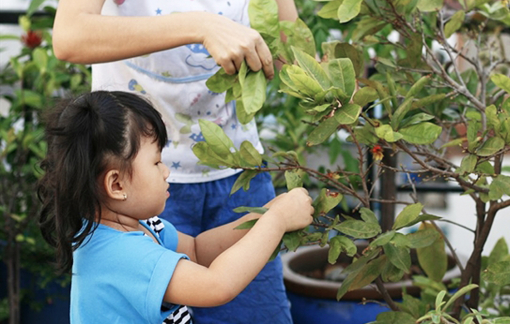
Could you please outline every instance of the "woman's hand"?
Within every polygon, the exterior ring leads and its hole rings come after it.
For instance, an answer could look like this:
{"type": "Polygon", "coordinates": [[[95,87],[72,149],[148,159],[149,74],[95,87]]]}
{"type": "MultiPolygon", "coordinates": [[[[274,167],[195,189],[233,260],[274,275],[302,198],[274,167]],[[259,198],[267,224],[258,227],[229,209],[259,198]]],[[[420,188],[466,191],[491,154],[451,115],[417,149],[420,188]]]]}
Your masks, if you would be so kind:
{"type": "Polygon", "coordinates": [[[241,64],[245,61],[252,71],[257,71],[262,70],[268,79],[272,79],[274,75],[274,70],[271,52],[259,33],[255,30],[240,24],[220,15],[210,14],[208,18],[207,28],[202,28],[202,42],[217,64],[221,66],[229,74],[233,74],[239,71],[241,64]]]}

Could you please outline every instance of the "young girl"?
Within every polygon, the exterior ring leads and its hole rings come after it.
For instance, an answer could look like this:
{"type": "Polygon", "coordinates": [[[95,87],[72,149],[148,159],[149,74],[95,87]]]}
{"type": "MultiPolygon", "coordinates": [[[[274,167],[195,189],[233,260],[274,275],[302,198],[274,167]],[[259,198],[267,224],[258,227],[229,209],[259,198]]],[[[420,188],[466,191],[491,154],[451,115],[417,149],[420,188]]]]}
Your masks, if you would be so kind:
{"type": "Polygon", "coordinates": [[[158,112],[147,101],[131,93],[98,91],[83,95],[57,108],[48,120],[47,130],[48,154],[42,164],[45,174],[40,183],[39,194],[44,207],[41,216],[41,229],[46,240],[56,247],[58,264],[61,271],[66,272],[72,269],[71,300],[71,323],[97,324],[102,323],[192,323],[185,306],[209,307],[224,304],[240,293],[264,266],[285,232],[303,228],[311,223],[313,211],[312,201],[305,189],[295,189],[272,200],[265,207],[269,209],[264,215],[248,214],[236,221],[210,230],[194,237],[177,232],[171,224],[152,216],[160,214],[169,195],[167,179],[170,171],[161,161],[161,152],[167,141],[165,127],[158,112]],[[249,230],[234,230],[239,225],[257,217],[257,223],[249,230]]]}

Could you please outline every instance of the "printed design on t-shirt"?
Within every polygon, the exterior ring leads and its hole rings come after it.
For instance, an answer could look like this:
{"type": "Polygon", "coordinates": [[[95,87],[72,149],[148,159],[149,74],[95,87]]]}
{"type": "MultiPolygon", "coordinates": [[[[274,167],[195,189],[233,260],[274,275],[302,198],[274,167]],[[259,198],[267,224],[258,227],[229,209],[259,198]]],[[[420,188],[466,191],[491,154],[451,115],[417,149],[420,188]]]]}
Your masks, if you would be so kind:
{"type": "Polygon", "coordinates": [[[204,142],[205,140],[204,136],[203,136],[202,132],[198,133],[194,133],[188,137],[191,139],[195,142],[204,142]]]}
{"type": "Polygon", "coordinates": [[[172,160],[172,164],[171,168],[173,168],[177,170],[178,169],[182,167],[181,164],[180,166],[181,161],[173,162],[172,160]]]}
{"type": "Polygon", "coordinates": [[[184,124],[186,124],[179,129],[180,132],[182,134],[187,134],[191,133],[191,128],[195,123],[190,115],[185,114],[181,113],[176,113],[175,115],[175,119],[180,122],[184,124]]]}
{"type": "Polygon", "coordinates": [[[114,0],[114,3],[120,6],[121,5],[126,1],[124,0],[114,0]]]}
{"type": "Polygon", "coordinates": [[[138,80],[132,79],[131,79],[128,84],[128,89],[132,91],[136,91],[142,93],[142,94],[146,94],[146,92],[142,86],[136,81],[138,80]]]}
{"type": "Polygon", "coordinates": [[[207,49],[201,44],[190,44],[185,46],[192,52],[185,59],[186,64],[192,67],[201,68],[210,71],[214,69],[217,65],[215,61],[211,56],[207,49]]]}

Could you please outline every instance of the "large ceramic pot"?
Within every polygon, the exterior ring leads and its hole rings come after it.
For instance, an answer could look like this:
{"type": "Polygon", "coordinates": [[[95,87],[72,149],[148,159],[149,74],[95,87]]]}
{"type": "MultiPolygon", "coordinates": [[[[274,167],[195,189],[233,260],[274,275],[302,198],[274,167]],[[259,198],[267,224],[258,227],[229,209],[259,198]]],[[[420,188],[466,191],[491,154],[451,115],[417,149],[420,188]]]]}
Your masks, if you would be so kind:
{"type": "MultiPolygon", "coordinates": [[[[340,301],[336,300],[337,292],[342,283],[340,282],[316,279],[302,274],[320,272],[328,265],[328,248],[322,248],[318,246],[301,247],[295,252],[286,253],[282,255],[284,280],[288,297],[291,303],[291,312],[295,324],[364,324],[376,320],[376,315],[389,309],[383,306],[384,302],[381,295],[374,286],[369,286],[346,293],[340,301]],[[383,301],[381,303],[373,302],[364,303],[365,300],[383,301]]],[[[401,299],[403,288],[409,294],[417,296],[419,292],[419,288],[413,285],[411,280],[405,280],[395,283],[386,283],[386,288],[394,300],[401,299]]],[[[460,271],[455,265],[453,258],[449,258],[448,272],[445,276],[445,283],[460,275],[460,271]]],[[[346,256],[340,256],[337,263],[350,263],[350,258],[346,256]]],[[[360,250],[364,246],[358,246],[360,250]]]]}

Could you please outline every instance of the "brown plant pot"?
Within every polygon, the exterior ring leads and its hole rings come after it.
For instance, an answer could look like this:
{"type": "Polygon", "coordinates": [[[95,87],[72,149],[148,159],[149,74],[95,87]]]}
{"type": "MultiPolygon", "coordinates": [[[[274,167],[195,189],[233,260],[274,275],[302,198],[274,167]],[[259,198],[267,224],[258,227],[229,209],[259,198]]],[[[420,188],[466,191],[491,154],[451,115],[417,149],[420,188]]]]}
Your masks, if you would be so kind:
{"type": "MultiPolygon", "coordinates": [[[[341,282],[306,277],[303,273],[320,273],[328,264],[328,249],[317,246],[299,248],[298,251],[286,253],[282,255],[284,281],[287,291],[287,295],[291,305],[291,313],[294,324],[363,324],[375,321],[379,313],[389,311],[384,302],[365,302],[365,300],[382,300],[382,296],[373,285],[347,292],[340,301],[336,300],[337,291],[341,287],[341,282]]],[[[411,279],[395,283],[384,283],[392,298],[397,301],[401,300],[403,290],[415,296],[419,295],[419,288],[413,286],[411,279]]],[[[449,256],[449,269],[445,277],[445,283],[456,277],[460,276],[460,272],[453,261],[453,257],[449,256]]],[[[337,264],[341,263],[350,264],[352,259],[344,255],[339,258],[337,264]]],[[[367,246],[366,243],[358,245],[359,253],[367,246]]]]}
{"type": "MultiPolygon", "coordinates": [[[[330,299],[336,299],[337,292],[341,285],[341,282],[331,281],[307,277],[302,273],[308,273],[324,269],[328,264],[328,254],[329,248],[316,246],[302,247],[295,252],[286,253],[282,255],[284,282],[287,290],[296,294],[305,295],[310,297],[330,299]]],[[[397,299],[401,298],[403,289],[410,295],[419,296],[420,287],[414,286],[411,279],[407,279],[402,281],[393,283],[384,283],[391,297],[397,299]]],[[[374,300],[383,300],[382,296],[373,284],[362,288],[347,292],[342,298],[342,300],[356,300],[360,301],[364,298],[374,300]]],[[[453,279],[460,276],[460,271],[451,255],[448,255],[448,269],[443,281],[446,285],[453,279]]],[[[350,264],[353,259],[343,254],[338,259],[337,264],[340,263],[350,264]]],[[[367,245],[361,243],[358,247],[360,253],[367,245]]]]}

